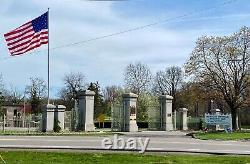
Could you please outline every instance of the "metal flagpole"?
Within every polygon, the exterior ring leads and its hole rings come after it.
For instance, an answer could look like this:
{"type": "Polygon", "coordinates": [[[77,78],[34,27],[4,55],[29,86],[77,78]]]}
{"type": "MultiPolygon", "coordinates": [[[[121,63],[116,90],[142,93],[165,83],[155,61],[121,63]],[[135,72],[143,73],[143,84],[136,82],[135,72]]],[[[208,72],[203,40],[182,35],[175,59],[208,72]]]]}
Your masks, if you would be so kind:
{"type": "Polygon", "coordinates": [[[50,63],[49,48],[49,7],[48,9],[47,23],[48,25],[48,105],[50,102],[50,63]]]}
{"type": "Polygon", "coordinates": [[[25,95],[24,98],[24,104],[23,104],[24,106],[23,110],[24,108],[24,113],[23,117],[24,115],[23,122],[23,127],[25,127],[25,123],[26,113],[26,108],[25,104],[26,106],[25,99],[25,95]]]}

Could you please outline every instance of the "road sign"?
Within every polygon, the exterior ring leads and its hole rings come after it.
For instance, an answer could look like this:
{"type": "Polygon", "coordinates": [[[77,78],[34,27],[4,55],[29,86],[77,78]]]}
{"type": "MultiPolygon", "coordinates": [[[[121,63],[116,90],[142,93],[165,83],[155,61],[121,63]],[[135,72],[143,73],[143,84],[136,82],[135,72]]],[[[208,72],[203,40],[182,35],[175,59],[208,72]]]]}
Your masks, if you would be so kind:
{"type": "Polygon", "coordinates": [[[230,126],[231,128],[232,122],[232,118],[231,114],[205,114],[205,120],[206,124],[211,125],[217,125],[230,126]]]}

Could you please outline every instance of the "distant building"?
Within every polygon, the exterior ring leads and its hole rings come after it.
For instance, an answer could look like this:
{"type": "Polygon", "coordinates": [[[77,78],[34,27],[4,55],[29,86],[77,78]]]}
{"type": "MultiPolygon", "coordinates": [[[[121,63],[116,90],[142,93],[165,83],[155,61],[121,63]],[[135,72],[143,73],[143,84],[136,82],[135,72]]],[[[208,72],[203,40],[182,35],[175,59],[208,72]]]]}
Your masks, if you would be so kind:
{"type": "MultiPolygon", "coordinates": [[[[17,126],[14,124],[16,124],[15,120],[21,120],[25,117],[23,116],[26,115],[31,114],[31,106],[30,104],[26,104],[24,107],[24,104],[16,104],[8,102],[4,102],[2,106],[2,111],[1,113],[5,115],[5,118],[7,122],[5,123],[9,124],[5,126],[17,126]]],[[[3,119],[2,117],[1,120],[3,119]]]]}

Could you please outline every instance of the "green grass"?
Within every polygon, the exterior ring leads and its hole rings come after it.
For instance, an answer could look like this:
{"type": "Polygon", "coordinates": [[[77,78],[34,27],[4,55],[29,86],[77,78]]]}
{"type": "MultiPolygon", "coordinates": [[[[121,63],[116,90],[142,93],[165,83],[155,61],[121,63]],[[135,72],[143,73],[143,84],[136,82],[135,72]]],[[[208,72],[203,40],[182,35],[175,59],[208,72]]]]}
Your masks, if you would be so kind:
{"type": "Polygon", "coordinates": [[[126,153],[120,154],[115,153],[113,154],[91,153],[70,153],[48,152],[43,152],[21,151],[2,151],[0,153],[2,157],[6,163],[30,164],[28,163],[37,164],[49,163],[60,164],[67,164],[82,163],[86,164],[90,163],[105,164],[126,164],[131,163],[136,164],[140,164],[144,163],[145,164],[149,163],[153,164],[160,163],[179,164],[177,163],[184,164],[188,164],[192,163],[199,164],[199,163],[204,164],[229,163],[238,164],[245,163],[250,163],[250,156],[226,156],[204,155],[156,155],[134,154],[130,154],[126,153]]]}
{"type": "Polygon", "coordinates": [[[123,135],[123,134],[115,132],[106,131],[102,132],[97,132],[99,131],[95,132],[61,132],[57,133],[53,132],[29,132],[29,133],[25,131],[0,131],[0,136],[3,135],[9,135],[26,136],[107,136],[115,134],[123,135]]]}
{"type": "Polygon", "coordinates": [[[250,138],[250,132],[235,132],[231,133],[221,132],[210,132],[206,133],[204,132],[198,132],[200,133],[195,133],[194,136],[196,138],[206,140],[249,140],[250,138]]]}
{"type": "Polygon", "coordinates": [[[250,129],[250,125],[242,125],[241,128],[248,129],[250,129]]]}

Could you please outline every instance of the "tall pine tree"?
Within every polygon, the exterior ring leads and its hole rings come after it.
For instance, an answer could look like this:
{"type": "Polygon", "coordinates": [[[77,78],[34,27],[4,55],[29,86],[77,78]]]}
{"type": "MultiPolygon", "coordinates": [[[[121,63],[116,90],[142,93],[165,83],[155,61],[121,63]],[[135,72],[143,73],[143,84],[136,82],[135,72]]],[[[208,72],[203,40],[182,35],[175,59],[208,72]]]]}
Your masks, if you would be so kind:
{"type": "Polygon", "coordinates": [[[91,82],[88,88],[88,90],[94,91],[95,92],[94,101],[94,118],[96,119],[99,115],[104,113],[104,103],[103,94],[102,96],[100,86],[98,82],[95,83],[91,82]]]}

